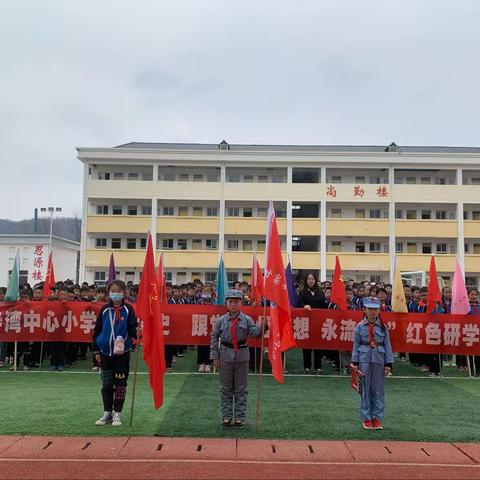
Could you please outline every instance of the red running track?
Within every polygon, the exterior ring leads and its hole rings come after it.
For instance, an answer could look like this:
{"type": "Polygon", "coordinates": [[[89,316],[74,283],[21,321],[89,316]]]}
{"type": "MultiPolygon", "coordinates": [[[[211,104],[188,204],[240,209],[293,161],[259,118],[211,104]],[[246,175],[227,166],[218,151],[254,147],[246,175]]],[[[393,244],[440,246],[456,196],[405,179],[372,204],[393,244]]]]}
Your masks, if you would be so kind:
{"type": "Polygon", "coordinates": [[[303,479],[312,478],[357,480],[362,479],[480,479],[480,444],[420,443],[377,441],[306,441],[178,438],[164,437],[58,437],[0,436],[0,479],[116,479],[190,479],[222,478],[244,479],[248,478],[277,479],[303,479]]]}

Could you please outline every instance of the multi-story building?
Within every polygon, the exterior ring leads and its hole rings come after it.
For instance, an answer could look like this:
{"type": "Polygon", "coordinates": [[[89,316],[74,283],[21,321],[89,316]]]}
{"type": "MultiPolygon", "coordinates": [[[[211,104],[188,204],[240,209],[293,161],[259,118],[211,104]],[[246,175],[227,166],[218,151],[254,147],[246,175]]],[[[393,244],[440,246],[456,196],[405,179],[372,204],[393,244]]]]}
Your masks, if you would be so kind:
{"type": "Polygon", "coordinates": [[[78,157],[84,164],[83,224],[80,274],[89,282],[105,280],[110,254],[113,250],[120,277],[138,283],[143,263],[147,231],[154,232],[157,252],[163,251],[169,281],[180,283],[199,277],[208,282],[214,281],[220,253],[224,255],[229,281],[249,279],[253,253],[263,262],[268,201],[274,201],[284,254],[300,274],[310,271],[318,272],[321,279],[331,278],[335,255],[339,255],[346,278],[390,281],[395,260],[402,271],[427,271],[431,255],[435,254],[439,275],[448,280],[452,278],[457,256],[465,270],[468,284],[477,286],[480,274],[480,148],[371,146],[321,146],[231,145],[224,141],[219,144],[180,144],[130,143],[112,148],[78,148],[78,157]]]}

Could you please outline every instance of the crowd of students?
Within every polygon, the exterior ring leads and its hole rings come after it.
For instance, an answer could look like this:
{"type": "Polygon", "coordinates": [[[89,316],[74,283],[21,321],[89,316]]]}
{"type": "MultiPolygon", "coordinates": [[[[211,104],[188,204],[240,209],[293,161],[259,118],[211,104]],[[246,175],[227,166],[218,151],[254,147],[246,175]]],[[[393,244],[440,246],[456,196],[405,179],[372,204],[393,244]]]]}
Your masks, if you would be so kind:
{"type": "MultiPolygon", "coordinates": [[[[38,368],[41,354],[44,359],[49,358],[51,371],[64,371],[65,366],[74,366],[78,360],[85,360],[90,347],[88,343],[64,342],[53,342],[42,345],[38,342],[20,342],[17,347],[17,364],[23,358],[23,369],[38,368]]],[[[106,288],[86,283],[79,285],[70,280],[56,283],[52,290],[52,295],[46,300],[43,295],[43,284],[39,283],[32,288],[29,284],[22,285],[20,292],[20,300],[31,301],[70,301],[103,303],[107,301],[106,288]]],[[[319,282],[315,273],[311,272],[296,286],[296,297],[294,307],[309,309],[336,309],[337,305],[331,301],[331,281],[319,282]]],[[[391,312],[392,285],[383,283],[359,282],[349,278],[345,283],[346,298],[349,310],[363,310],[363,299],[367,297],[377,297],[380,301],[380,312],[391,312]]],[[[430,354],[409,354],[408,358],[412,364],[433,376],[438,376],[443,365],[456,368],[460,371],[468,372],[468,365],[480,377],[480,357],[472,357],[468,362],[467,357],[457,355],[455,361],[453,357],[448,355],[441,356],[430,354]]],[[[167,298],[169,304],[216,304],[215,288],[210,285],[204,285],[199,279],[180,285],[167,284],[167,298]]],[[[327,362],[335,369],[339,371],[343,365],[343,373],[348,373],[348,352],[314,349],[303,349],[303,368],[305,373],[323,373],[323,362],[327,362]]],[[[405,283],[404,292],[409,312],[418,313],[425,313],[427,308],[427,287],[410,286],[405,283]]],[[[187,346],[179,346],[167,345],[165,350],[167,369],[172,370],[175,362],[185,354],[187,346]]],[[[12,342],[0,343],[0,367],[6,366],[13,368],[14,346],[12,342]]],[[[211,372],[208,346],[199,346],[197,353],[198,372],[211,372]]],[[[442,289],[442,302],[437,305],[434,313],[441,314],[450,313],[452,294],[450,286],[442,289]]],[[[256,302],[251,299],[251,287],[247,281],[234,283],[233,288],[243,293],[243,306],[255,306],[256,302]]],[[[470,315],[480,315],[478,291],[475,287],[468,290],[471,306],[470,315]]],[[[135,304],[139,286],[129,281],[126,286],[125,297],[126,302],[135,304]]],[[[255,371],[258,367],[259,354],[252,349],[250,369],[255,371]]],[[[6,288],[0,287],[0,303],[5,298],[6,288]]],[[[99,366],[93,358],[92,371],[99,371],[99,366]]],[[[407,355],[400,353],[399,357],[403,361],[407,360],[407,355]]]]}

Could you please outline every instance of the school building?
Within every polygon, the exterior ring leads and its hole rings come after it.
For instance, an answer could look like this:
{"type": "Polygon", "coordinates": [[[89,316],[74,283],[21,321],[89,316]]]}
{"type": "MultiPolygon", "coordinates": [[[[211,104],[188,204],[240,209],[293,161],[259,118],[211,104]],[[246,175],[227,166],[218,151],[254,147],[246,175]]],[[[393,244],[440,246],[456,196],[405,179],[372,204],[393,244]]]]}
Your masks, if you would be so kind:
{"type": "Polygon", "coordinates": [[[447,283],[452,278],[457,256],[464,269],[468,286],[478,285],[480,273],[480,148],[446,147],[378,146],[234,145],[223,141],[219,144],[146,143],[133,142],[112,148],[78,148],[78,158],[84,163],[83,215],[80,269],[81,280],[104,283],[112,250],[120,278],[139,282],[144,259],[147,231],[154,232],[157,254],[163,252],[168,280],[178,284],[198,278],[206,282],[215,281],[219,255],[223,254],[230,282],[250,278],[252,258],[255,251],[263,267],[268,200],[274,201],[285,258],[300,275],[313,269],[322,280],[331,278],[336,254],[340,259],[345,277],[359,280],[390,281],[395,260],[402,272],[427,271],[431,255],[435,255],[439,274],[447,283]]]}

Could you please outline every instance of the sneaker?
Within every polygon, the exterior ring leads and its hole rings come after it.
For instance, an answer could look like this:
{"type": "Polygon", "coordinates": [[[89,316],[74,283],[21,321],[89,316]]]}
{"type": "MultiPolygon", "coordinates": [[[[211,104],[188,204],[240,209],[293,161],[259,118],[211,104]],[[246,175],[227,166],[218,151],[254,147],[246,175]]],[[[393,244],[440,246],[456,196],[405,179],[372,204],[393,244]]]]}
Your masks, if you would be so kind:
{"type": "Polygon", "coordinates": [[[200,364],[198,370],[199,373],[205,373],[205,366],[204,364],[200,364]]]}
{"type": "Polygon", "coordinates": [[[245,424],[245,421],[239,419],[235,419],[232,425],[237,428],[244,428],[245,424]]]}
{"type": "Polygon", "coordinates": [[[210,365],[206,364],[205,367],[205,373],[211,373],[211,369],[210,365]]]}
{"type": "Polygon", "coordinates": [[[63,365],[59,365],[57,368],[57,371],[62,372],[64,371],[64,367],[63,365]]]}
{"type": "Polygon", "coordinates": [[[4,362],[0,361],[0,368],[3,367],[4,367],[4,362]]]}
{"type": "Polygon", "coordinates": [[[362,424],[364,429],[372,429],[374,428],[372,420],[364,420],[362,424]]]}
{"type": "Polygon", "coordinates": [[[52,371],[56,371],[57,369],[57,367],[56,366],[52,366],[47,370],[52,371]]]}
{"type": "Polygon", "coordinates": [[[113,412],[112,422],[112,426],[121,426],[122,424],[121,420],[121,416],[120,412],[113,412]]]}
{"type": "Polygon", "coordinates": [[[319,368],[317,368],[316,371],[316,373],[320,375],[323,374],[323,370],[319,368]]]}
{"type": "Polygon", "coordinates": [[[173,367],[167,367],[167,373],[172,373],[173,371],[173,367]]]}
{"type": "Polygon", "coordinates": [[[309,368],[305,368],[304,371],[305,374],[309,374],[310,373],[310,369],[309,368]]]}
{"type": "Polygon", "coordinates": [[[232,419],[224,418],[222,422],[222,426],[225,427],[229,427],[233,426],[233,421],[232,419]]]}
{"type": "Polygon", "coordinates": [[[95,367],[92,367],[91,371],[94,372],[99,372],[100,370],[101,369],[97,366],[93,366],[95,367]]]}
{"type": "Polygon", "coordinates": [[[112,413],[107,411],[105,411],[100,419],[98,419],[95,423],[95,425],[99,426],[103,426],[107,424],[112,422],[112,413]]]}
{"type": "Polygon", "coordinates": [[[383,430],[383,426],[380,420],[378,419],[373,419],[372,421],[373,429],[378,430],[383,430]]]}

